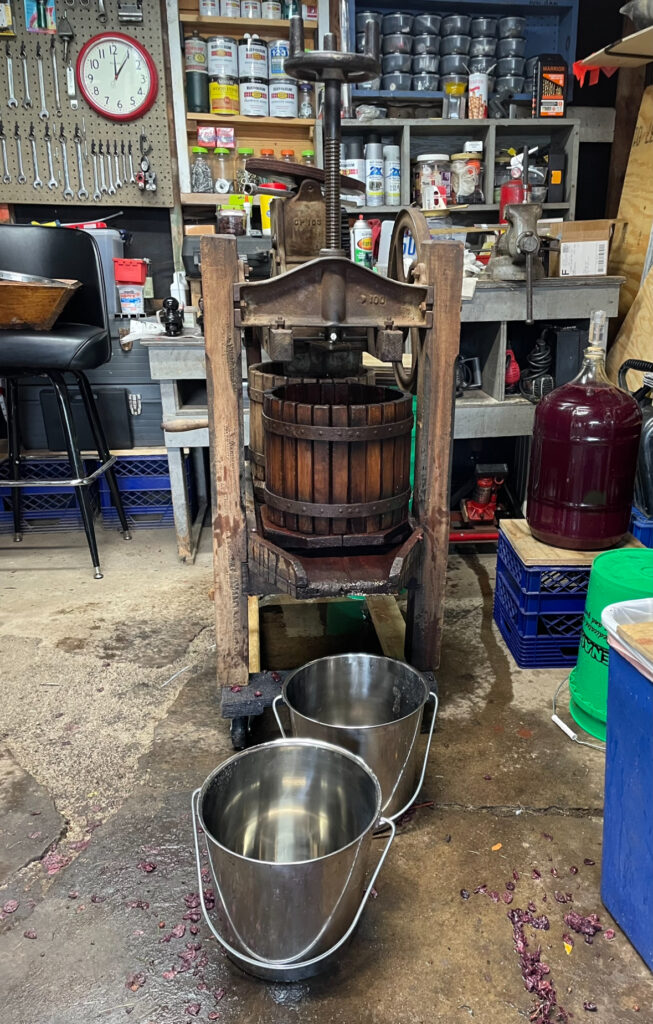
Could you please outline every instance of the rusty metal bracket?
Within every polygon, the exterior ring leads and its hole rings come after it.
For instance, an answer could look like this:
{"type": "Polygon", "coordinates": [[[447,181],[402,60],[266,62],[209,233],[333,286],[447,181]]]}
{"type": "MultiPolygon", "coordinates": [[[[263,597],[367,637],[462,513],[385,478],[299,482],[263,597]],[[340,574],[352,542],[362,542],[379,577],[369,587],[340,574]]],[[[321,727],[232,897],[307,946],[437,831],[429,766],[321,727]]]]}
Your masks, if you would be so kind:
{"type": "Polygon", "coordinates": [[[264,492],[266,505],[284,512],[306,517],[343,518],[361,518],[389,513],[405,506],[410,498],[410,490],[401,493],[390,497],[364,503],[338,504],[323,504],[304,502],[279,496],[271,492],[266,485],[264,492]]]}
{"type": "Polygon", "coordinates": [[[336,322],[347,327],[380,328],[429,328],[432,323],[433,290],[431,286],[407,284],[382,277],[342,257],[324,257],[304,264],[280,277],[254,283],[241,283],[235,287],[236,323],[242,327],[268,327],[277,320],[282,308],[284,328],[311,327],[329,328],[336,322]]]}

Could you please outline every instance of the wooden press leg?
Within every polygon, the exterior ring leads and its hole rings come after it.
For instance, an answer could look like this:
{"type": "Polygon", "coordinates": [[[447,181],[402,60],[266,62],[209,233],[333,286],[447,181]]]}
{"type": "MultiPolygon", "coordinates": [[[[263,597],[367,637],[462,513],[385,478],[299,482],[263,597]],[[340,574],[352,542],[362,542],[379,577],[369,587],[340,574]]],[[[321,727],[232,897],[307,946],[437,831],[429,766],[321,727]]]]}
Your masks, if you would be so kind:
{"type": "Polygon", "coordinates": [[[218,684],[223,685],[245,685],[248,681],[248,608],[244,582],[247,559],[247,539],[245,511],[241,349],[240,330],[234,326],[234,286],[238,280],[238,264],[235,238],[226,236],[203,236],[201,243],[201,258],[205,319],[205,339],[211,467],[212,521],[218,684]]]}
{"type": "Polygon", "coordinates": [[[413,512],[423,531],[424,537],[409,590],[406,653],[407,660],[420,670],[435,670],[439,665],[443,621],[450,520],[449,501],[453,433],[455,361],[459,351],[460,335],[460,312],[463,269],[463,246],[459,243],[440,243],[431,241],[424,244],[425,279],[434,289],[433,327],[426,331],[419,359],[417,394],[417,429],[413,512]]]}

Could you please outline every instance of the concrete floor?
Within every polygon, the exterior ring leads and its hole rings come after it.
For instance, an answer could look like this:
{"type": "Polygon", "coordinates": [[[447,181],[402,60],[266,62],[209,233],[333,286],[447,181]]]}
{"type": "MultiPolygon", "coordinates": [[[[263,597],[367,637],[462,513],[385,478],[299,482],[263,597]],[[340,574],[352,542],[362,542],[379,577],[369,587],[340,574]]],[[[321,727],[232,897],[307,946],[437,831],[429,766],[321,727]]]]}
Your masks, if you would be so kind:
{"type": "MultiPolygon", "coordinates": [[[[432,1022],[499,1024],[528,1019],[533,1002],[521,979],[506,904],[478,894],[464,901],[459,892],[484,884],[502,894],[517,871],[513,908],[533,902],[552,922],[549,932],[526,930],[531,951],[540,943],[559,1000],[575,1019],[620,1024],[653,1021],[653,977],[622,934],[563,949],[564,908],[553,899],[555,890],[572,893],[576,911],[598,913],[605,928],[614,926],[599,898],[603,755],[568,741],[550,722],[551,697],[563,671],[518,671],[492,623],[493,556],[468,553],[450,559],[446,634],[439,680],[442,708],[421,801],[425,803],[397,838],[356,936],[339,968],[319,979],[289,986],[262,983],[240,973],[220,952],[208,929],[162,942],[187,911],[184,896],[197,888],[191,846],[190,793],[231,750],[227,725],[219,716],[214,667],[210,555],[207,539],[194,567],[179,566],[171,531],[138,532],[129,546],[116,534],[99,532],[105,580],[93,581],[81,534],[28,537],[20,547],[0,537],[0,908],[0,982],[4,1020],[17,1024],[119,1024],[180,1024],[194,1018],[232,1024],[426,1024],[432,1022]],[[165,978],[189,939],[201,943],[192,970],[165,978]],[[157,865],[148,875],[138,865],[145,860],[157,865]],[[596,1015],[583,1010],[585,1000],[597,1004],[596,1015]]],[[[258,736],[273,732],[268,721],[259,723],[258,736]]]]}

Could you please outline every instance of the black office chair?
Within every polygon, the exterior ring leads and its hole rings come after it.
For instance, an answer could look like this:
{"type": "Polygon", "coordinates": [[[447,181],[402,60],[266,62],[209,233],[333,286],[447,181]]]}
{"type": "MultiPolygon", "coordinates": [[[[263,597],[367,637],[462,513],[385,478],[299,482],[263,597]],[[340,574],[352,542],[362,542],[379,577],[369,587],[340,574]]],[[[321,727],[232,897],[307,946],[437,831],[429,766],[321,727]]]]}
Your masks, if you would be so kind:
{"type": "Polygon", "coordinates": [[[118,514],[125,540],[131,537],[113,468],[116,459],[110,454],[91,388],[84,372],[102,365],[111,358],[111,343],[102,269],[98,247],[91,235],[85,231],[25,225],[0,225],[0,269],[50,278],[76,279],[83,285],[75,292],[51,330],[39,331],[30,329],[0,330],[0,377],[7,379],[6,402],[8,425],[8,446],[11,479],[2,482],[12,488],[12,505],[15,541],[22,541],[20,492],[22,487],[37,485],[46,481],[20,479],[21,445],[18,406],[18,378],[37,375],[47,377],[54,387],[73,476],[72,480],[56,481],[75,488],[96,578],[102,579],[88,487],[100,474],[106,473],[112,500],[118,514]],[[79,388],[101,464],[95,472],[87,476],[81,455],[65,377],[66,373],[72,374],[79,388]]]}

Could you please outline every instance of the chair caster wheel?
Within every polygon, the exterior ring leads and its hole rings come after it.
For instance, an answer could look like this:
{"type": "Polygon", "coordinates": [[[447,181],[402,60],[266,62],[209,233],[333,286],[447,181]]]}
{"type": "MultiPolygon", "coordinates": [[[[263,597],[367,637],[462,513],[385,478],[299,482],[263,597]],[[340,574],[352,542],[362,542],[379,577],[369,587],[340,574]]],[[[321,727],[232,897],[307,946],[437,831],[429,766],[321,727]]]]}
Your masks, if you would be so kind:
{"type": "Polygon", "coordinates": [[[23,538],[23,537],[22,533],[18,533],[14,534],[14,543],[18,543],[22,542],[23,538]]]}
{"type": "Polygon", "coordinates": [[[129,530],[123,532],[123,537],[125,541],[130,541],[132,540],[132,536],[129,530]]]}

